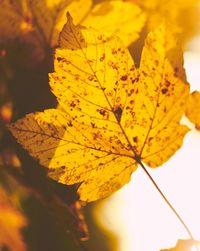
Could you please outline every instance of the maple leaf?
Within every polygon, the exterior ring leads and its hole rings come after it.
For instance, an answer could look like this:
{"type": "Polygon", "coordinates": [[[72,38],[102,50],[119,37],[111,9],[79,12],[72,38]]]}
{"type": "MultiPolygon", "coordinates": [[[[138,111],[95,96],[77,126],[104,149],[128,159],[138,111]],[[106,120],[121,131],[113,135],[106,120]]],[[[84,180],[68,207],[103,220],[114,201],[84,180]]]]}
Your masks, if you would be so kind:
{"type": "Polygon", "coordinates": [[[27,225],[27,222],[25,217],[9,203],[7,196],[5,192],[1,187],[0,189],[0,250],[2,250],[4,246],[5,247],[9,248],[10,251],[15,251],[13,250],[21,251],[25,251],[26,247],[24,243],[21,235],[20,230],[27,225]]]}
{"type": "Polygon", "coordinates": [[[200,92],[196,91],[195,91],[190,94],[187,102],[185,114],[189,119],[192,123],[194,123],[197,130],[200,130],[200,92]]]}
{"type": "Polygon", "coordinates": [[[168,249],[163,249],[159,251],[190,251],[190,250],[192,251],[192,247],[199,244],[199,241],[193,240],[191,239],[181,240],[182,239],[178,240],[175,247],[168,249]]]}
{"type": "Polygon", "coordinates": [[[139,69],[136,68],[129,52],[118,37],[107,38],[102,32],[93,29],[74,25],[71,17],[68,13],[68,20],[60,35],[60,48],[56,50],[55,59],[55,72],[50,74],[50,86],[63,110],[51,109],[42,112],[29,114],[8,127],[12,133],[28,152],[49,169],[49,176],[61,183],[66,184],[80,183],[78,190],[82,201],[92,201],[109,195],[129,182],[132,172],[136,170],[138,164],[145,163],[151,167],[158,167],[170,158],[182,144],[184,136],[188,131],[187,127],[179,123],[185,108],[184,104],[189,94],[189,86],[185,80],[183,66],[174,59],[175,54],[180,59],[178,46],[169,40],[168,32],[163,25],[148,35],[143,50],[139,69]]]}
{"type": "Polygon", "coordinates": [[[66,21],[66,14],[68,10],[75,18],[75,22],[88,25],[93,27],[102,29],[110,35],[117,34],[123,38],[127,45],[131,43],[137,39],[145,21],[145,15],[138,6],[130,2],[123,2],[122,0],[112,1],[107,1],[94,5],[92,0],[19,0],[21,1],[0,0],[1,9],[0,10],[0,26],[1,34],[0,43],[6,43],[7,40],[13,40],[17,39],[30,45],[33,45],[35,49],[34,54],[43,59],[46,50],[51,47],[52,48],[56,47],[59,34],[66,21]]]}

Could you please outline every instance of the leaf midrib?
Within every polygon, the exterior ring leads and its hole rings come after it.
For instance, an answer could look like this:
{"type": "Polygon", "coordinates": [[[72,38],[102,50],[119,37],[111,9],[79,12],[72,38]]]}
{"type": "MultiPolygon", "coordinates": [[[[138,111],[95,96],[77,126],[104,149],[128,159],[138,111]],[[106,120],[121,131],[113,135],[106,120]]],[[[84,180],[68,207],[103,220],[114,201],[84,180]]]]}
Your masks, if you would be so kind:
{"type": "Polygon", "coordinates": [[[141,158],[141,153],[139,154],[137,154],[132,145],[124,129],[121,124],[117,118],[109,101],[101,84],[100,81],[97,76],[91,65],[88,61],[85,53],[84,52],[82,47],[73,31],[72,26],[71,28],[71,23],[70,21],[69,26],[71,31],[79,47],[85,58],[87,63],[90,68],[96,79],[99,84],[100,88],[101,89],[108,104],[110,108],[110,109],[114,116],[116,120],[116,122],[119,126],[129,146],[131,151],[133,152],[134,156],[128,156],[136,160],[137,163],[140,164],[141,158]]]}

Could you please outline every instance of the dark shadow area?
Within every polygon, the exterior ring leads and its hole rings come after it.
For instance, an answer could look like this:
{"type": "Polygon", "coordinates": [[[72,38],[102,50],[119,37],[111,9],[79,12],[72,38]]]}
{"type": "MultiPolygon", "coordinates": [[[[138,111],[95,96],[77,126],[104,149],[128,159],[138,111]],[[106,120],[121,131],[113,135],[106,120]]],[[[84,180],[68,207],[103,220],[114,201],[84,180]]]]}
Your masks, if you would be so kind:
{"type": "MultiPolygon", "coordinates": [[[[0,139],[0,152],[5,149],[14,149],[21,163],[21,169],[19,170],[5,166],[5,172],[7,172],[26,187],[31,190],[30,195],[27,199],[22,202],[22,208],[28,220],[28,226],[23,231],[26,244],[29,251],[42,251],[46,250],[51,251],[94,251],[98,251],[107,250],[106,237],[102,243],[97,234],[91,234],[91,238],[97,238],[84,243],[80,241],[81,235],[79,227],[79,220],[77,216],[73,211],[71,207],[78,198],[76,191],[76,186],[68,186],[60,184],[47,177],[46,169],[31,157],[22,148],[10,134],[6,128],[5,124],[2,123],[2,135],[0,139]],[[95,248],[90,244],[95,242],[95,248]],[[86,250],[84,246],[88,246],[86,250]]],[[[12,121],[13,122],[29,113],[55,107],[57,104],[56,99],[52,94],[48,82],[48,73],[53,72],[53,50],[48,47],[46,49],[46,54],[43,60],[37,63],[33,62],[31,46],[16,41],[1,45],[1,51],[5,49],[5,55],[2,56],[0,62],[0,68],[7,90],[7,95],[6,100],[12,101],[13,109],[12,121]]],[[[100,230],[95,225],[89,231],[100,234],[100,230]]],[[[88,220],[92,222],[91,216],[88,214],[88,220]]]]}

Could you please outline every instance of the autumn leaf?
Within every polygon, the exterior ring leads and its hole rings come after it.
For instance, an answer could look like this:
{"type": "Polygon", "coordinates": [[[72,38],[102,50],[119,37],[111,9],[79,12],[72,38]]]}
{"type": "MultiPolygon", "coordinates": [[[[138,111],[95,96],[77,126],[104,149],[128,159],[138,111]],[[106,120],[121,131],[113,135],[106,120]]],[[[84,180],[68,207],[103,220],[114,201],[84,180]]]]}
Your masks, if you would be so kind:
{"type": "Polygon", "coordinates": [[[121,38],[126,46],[128,46],[138,38],[139,34],[143,27],[146,20],[146,16],[145,15],[138,6],[134,4],[130,1],[126,2],[122,2],[121,0],[116,0],[112,1],[105,1],[98,4],[93,7],[85,19],[80,23],[85,26],[90,26],[101,31],[109,36],[117,35],[121,38]]]}
{"type": "Polygon", "coordinates": [[[138,164],[144,163],[151,167],[158,167],[168,160],[181,146],[184,136],[188,131],[187,127],[179,123],[185,108],[184,104],[189,94],[189,86],[186,81],[182,64],[174,60],[174,56],[181,59],[180,51],[174,41],[169,41],[170,36],[163,25],[147,36],[143,50],[139,69],[137,69],[129,52],[118,37],[107,38],[103,33],[92,28],[87,28],[79,25],[75,26],[69,13],[68,20],[60,35],[60,48],[56,50],[55,59],[55,72],[50,74],[50,86],[63,110],[51,109],[42,112],[29,114],[8,127],[12,133],[28,152],[49,169],[49,176],[64,184],[80,184],[78,192],[82,201],[93,201],[107,196],[129,182],[132,172],[136,170],[138,164]]]}
{"type": "Polygon", "coordinates": [[[199,14],[199,7],[198,9],[199,0],[176,0],[178,1],[170,0],[133,0],[131,1],[137,4],[143,9],[147,16],[147,29],[150,31],[158,26],[161,22],[165,22],[169,28],[174,29],[179,32],[182,42],[186,41],[199,31],[199,25],[200,21],[199,14]]]}
{"type": "Polygon", "coordinates": [[[45,53],[49,48],[53,48],[57,46],[58,35],[66,21],[66,14],[68,10],[75,18],[75,22],[88,25],[93,27],[102,29],[110,35],[117,34],[123,38],[127,45],[133,42],[137,39],[145,21],[145,15],[138,6],[130,2],[123,2],[122,0],[112,1],[106,1],[96,5],[93,4],[92,0],[24,0],[20,1],[0,0],[1,9],[0,10],[0,28],[1,34],[0,43],[6,43],[7,41],[18,40],[34,47],[34,55],[43,59],[45,53]]]}
{"type": "MultiPolygon", "coordinates": [[[[178,240],[176,246],[172,248],[168,249],[163,249],[159,251],[192,251],[192,247],[197,248],[194,246],[199,244],[199,242],[191,239],[186,239],[188,240],[178,240]]],[[[194,250],[196,250],[195,248],[194,250]]]]}
{"type": "Polygon", "coordinates": [[[190,94],[188,99],[185,113],[186,115],[192,123],[194,123],[197,130],[200,130],[200,92],[196,91],[195,91],[190,94]]]}
{"type": "Polygon", "coordinates": [[[27,225],[27,222],[25,217],[9,203],[7,195],[4,190],[0,187],[0,250],[3,250],[3,247],[9,248],[10,251],[16,251],[14,250],[21,251],[25,251],[26,247],[23,241],[20,230],[27,225]]]}

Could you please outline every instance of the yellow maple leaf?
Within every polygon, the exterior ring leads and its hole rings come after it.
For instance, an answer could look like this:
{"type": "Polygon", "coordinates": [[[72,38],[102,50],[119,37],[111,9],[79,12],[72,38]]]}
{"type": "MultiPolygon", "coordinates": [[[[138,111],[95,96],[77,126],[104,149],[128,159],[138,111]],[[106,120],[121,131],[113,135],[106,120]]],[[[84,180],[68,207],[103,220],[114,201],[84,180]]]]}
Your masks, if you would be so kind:
{"type": "Polygon", "coordinates": [[[200,92],[196,91],[195,91],[190,94],[187,102],[186,109],[185,113],[186,115],[192,123],[194,123],[197,130],[200,130],[200,92]]]}
{"type": "Polygon", "coordinates": [[[102,29],[110,35],[117,34],[123,38],[127,45],[133,42],[137,39],[145,21],[145,15],[138,6],[133,3],[120,0],[114,1],[105,1],[96,5],[90,0],[22,0],[18,1],[0,0],[1,7],[0,10],[0,28],[1,34],[0,39],[0,43],[4,43],[8,40],[12,40],[17,39],[23,42],[33,45],[37,51],[33,54],[44,58],[44,51],[48,51],[48,49],[56,47],[59,34],[66,21],[66,14],[68,10],[75,18],[75,22],[88,25],[93,27],[102,29]]]}
{"type": "Polygon", "coordinates": [[[0,187],[0,249],[1,251],[3,247],[7,247],[11,251],[16,251],[14,250],[21,251],[25,251],[26,247],[24,243],[21,235],[20,230],[27,225],[27,222],[24,216],[9,203],[7,195],[4,190],[0,187]]]}
{"type": "Polygon", "coordinates": [[[177,52],[177,59],[180,52],[172,39],[172,43],[163,24],[147,37],[143,50],[139,69],[136,68],[129,52],[118,37],[107,38],[102,32],[81,26],[75,26],[69,13],[68,20],[60,35],[60,48],[56,50],[55,59],[55,72],[50,74],[50,86],[63,110],[51,109],[38,113],[32,113],[14,123],[9,126],[12,133],[28,152],[39,160],[41,164],[49,168],[49,176],[64,184],[80,183],[78,191],[82,201],[92,201],[109,195],[120,188],[130,180],[131,173],[136,170],[138,164],[145,163],[152,167],[158,167],[170,158],[182,144],[184,136],[188,131],[187,127],[179,124],[185,108],[184,104],[189,94],[189,86],[185,80],[184,70],[181,64],[173,60],[177,52]]]}

